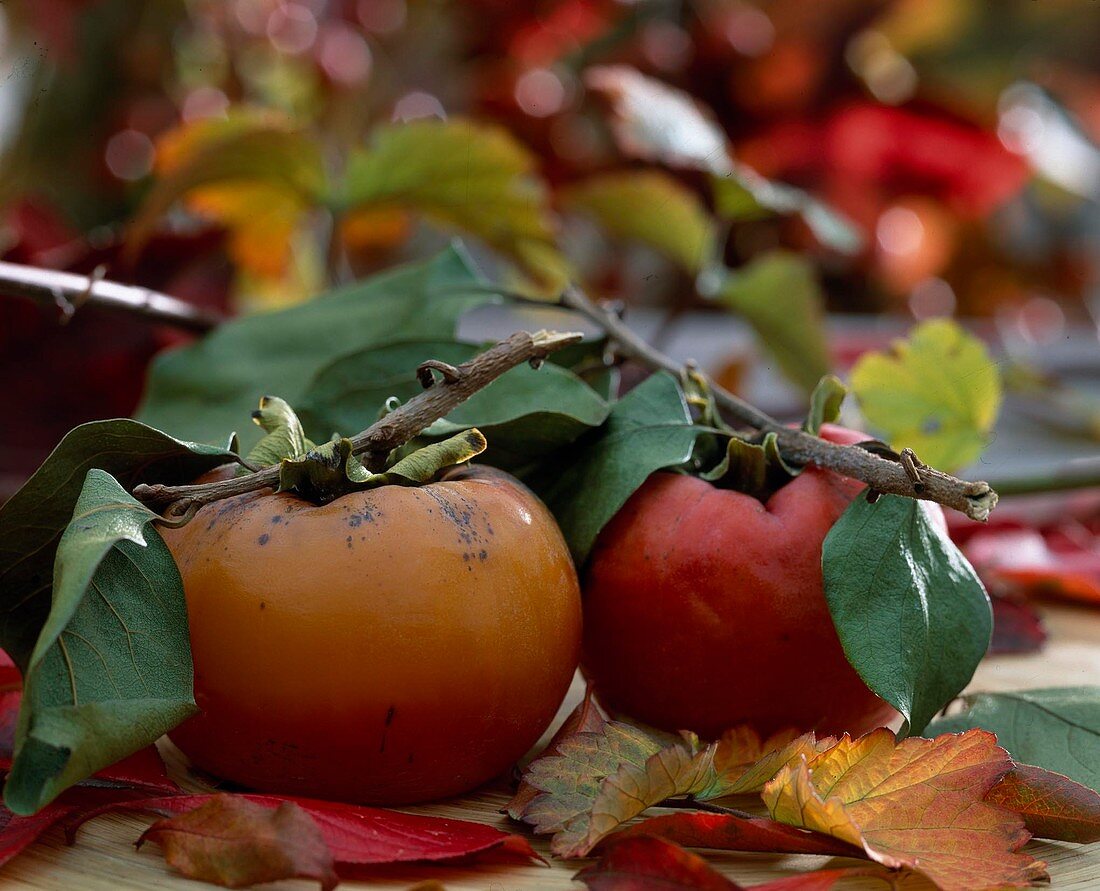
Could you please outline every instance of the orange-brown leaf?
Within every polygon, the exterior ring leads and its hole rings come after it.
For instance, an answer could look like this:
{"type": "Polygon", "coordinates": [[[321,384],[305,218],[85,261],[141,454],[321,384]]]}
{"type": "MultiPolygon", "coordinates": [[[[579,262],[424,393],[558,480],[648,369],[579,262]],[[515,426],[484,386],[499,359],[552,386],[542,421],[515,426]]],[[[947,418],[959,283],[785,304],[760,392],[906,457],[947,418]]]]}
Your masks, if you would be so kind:
{"type": "Polygon", "coordinates": [[[1081,843],[1100,841],[1100,794],[1060,774],[1033,766],[1017,765],[986,796],[986,802],[1017,812],[1022,816],[1029,831],[1037,837],[1081,843]]]}
{"type": "Polygon", "coordinates": [[[910,867],[923,873],[944,891],[974,891],[985,888],[1022,887],[1046,877],[1045,865],[1017,852],[1030,836],[1018,815],[984,802],[985,797],[1012,767],[1008,754],[996,744],[995,735],[980,730],[897,742],[891,732],[882,728],[856,740],[846,736],[828,751],[784,769],[765,787],[763,797],[773,818],[791,825],[823,832],[863,848],[871,858],[891,868],[910,867]]]}
{"type": "Polygon", "coordinates": [[[139,839],[138,846],[149,839],[160,845],[169,864],[187,876],[227,887],[236,888],[293,877],[316,879],[325,891],[338,885],[333,855],[314,819],[293,802],[284,802],[273,810],[238,796],[218,795],[201,807],[153,824],[139,839]]]}
{"type": "Polygon", "coordinates": [[[582,857],[604,838],[641,813],[667,799],[688,796],[707,799],[758,791],[783,765],[805,755],[815,755],[820,747],[831,742],[818,743],[811,733],[800,737],[789,731],[763,740],[755,731],[740,729],[730,731],[717,742],[704,746],[690,733],[677,737],[619,722],[598,724],[599,730],[558,734],[551,748],[529,766],[523,782],[539,794],[522,791],[508,812],[532,825],[538,833],[556,833],[550,847],[558,856],[582,857]]]}
{"type": "Polygon", "coordinates": [[[707,788],[697,793],[696,798],[707,799],[759,792],[784,766],[797,763],[802,757],[810,758],[834,745],[836,741],[832,738],[817,740],[813,732],[800,735],[796,730],[781,731],[763,739],[755,729],[743,726],[729,730],[715,743],[713,756],[714,780],[707,788]]]}

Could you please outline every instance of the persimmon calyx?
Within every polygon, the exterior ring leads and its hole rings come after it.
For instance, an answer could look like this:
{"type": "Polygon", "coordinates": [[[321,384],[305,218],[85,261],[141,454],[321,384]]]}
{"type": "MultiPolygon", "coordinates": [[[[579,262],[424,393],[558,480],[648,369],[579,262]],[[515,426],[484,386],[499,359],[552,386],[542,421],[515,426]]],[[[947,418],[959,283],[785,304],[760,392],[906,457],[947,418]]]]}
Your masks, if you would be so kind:
{"type": "Polygon", "coordinates": [[[336,436],[329,442],[311,449],[301,456],[284,458],[279,464],[279,492],[293,492],[310,501],[326,503],[348,493],[388,485],[417,486],[430,482],[445,468],[465,463],[485,450],[487,444],[484,435],[474,427],[446,439],[420,447],[395,460],[382,472],[372,472],[354,455],[351,439],[336,436]]]}

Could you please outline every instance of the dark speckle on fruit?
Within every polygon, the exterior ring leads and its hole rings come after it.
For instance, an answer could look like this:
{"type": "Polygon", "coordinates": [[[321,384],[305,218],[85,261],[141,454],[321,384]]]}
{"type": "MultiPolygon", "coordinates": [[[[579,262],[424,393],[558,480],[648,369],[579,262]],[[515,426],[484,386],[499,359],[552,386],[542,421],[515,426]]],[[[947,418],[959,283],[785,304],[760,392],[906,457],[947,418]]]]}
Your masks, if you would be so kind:
{"type": "Polygon", "coordinates": [[[264,533],[259,536],[258,541],[259,545],[262,546],[266,545],[270,539],[270,536],[266,533],[264,533]]]}

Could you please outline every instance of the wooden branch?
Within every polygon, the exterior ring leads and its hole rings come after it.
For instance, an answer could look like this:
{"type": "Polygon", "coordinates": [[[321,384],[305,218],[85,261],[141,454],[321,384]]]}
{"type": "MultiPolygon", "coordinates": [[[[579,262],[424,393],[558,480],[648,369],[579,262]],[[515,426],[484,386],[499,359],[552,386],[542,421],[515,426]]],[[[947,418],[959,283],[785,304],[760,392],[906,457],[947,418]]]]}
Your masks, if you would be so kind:
{"type": "MultiPolygon", "coordinates": [[[[541,331],[536,333],[518,332],[467,362],[455,367],[429,359],[418,370],[418,376],[427,388],[351,439],[354,453],[362,456],[364,464],[376,470],[393,449],[406,443],[505,372],[525,361],[537,366],[552,352],[582,339],[582,333],[541,331]],[[431,376],[433,371],[441,372],[442,378],[438,380],[431,376]]],[[[133,493],[136,498],[174,522],[185,522],[202,506],[222,499],[277,486],[279,481],[279,466],[271,466],[257,472],[227,480],[201,484],[170,486],[158,484],[137,486],[133,493]]]]}
{"type": "Polygon", "coordinates": [[[152,321],[201,333],[211,330],[225,320],[220,314],[193,305],[177,298],[141,287],[120,284],[102,279],[102,268],[89,276],[0,261],[0,294],[29,298],[40,304],[57,308],[62,312],[61,321],[68,321],[80,307],[86,304],[140,316],[152,321]]]}
{"type": "MultiPolygon", "coordinates": [[[[794,466],[813,464],[864,482],[877,494],[892,494],[931,501],[961,512],[973,520],[985,521],[998,501],[997,493],[986,483],[965,481],[922,464],[911,453],[909,462],[891,460],[859,447],[838,445],[785,425],[706,378],[719,406],[735,420],[763,432],[775,432],[782,457],[794,466]]],[[[561,294],[560,304],[581,314],[599,327],[618,345],[622,354],[635,359],[655,370],[666,370],[680,377],[686,370],[683,365],[655,349],[626,325],[615,312],[597,305],[578,288],[571,286],[561,294]]]]}

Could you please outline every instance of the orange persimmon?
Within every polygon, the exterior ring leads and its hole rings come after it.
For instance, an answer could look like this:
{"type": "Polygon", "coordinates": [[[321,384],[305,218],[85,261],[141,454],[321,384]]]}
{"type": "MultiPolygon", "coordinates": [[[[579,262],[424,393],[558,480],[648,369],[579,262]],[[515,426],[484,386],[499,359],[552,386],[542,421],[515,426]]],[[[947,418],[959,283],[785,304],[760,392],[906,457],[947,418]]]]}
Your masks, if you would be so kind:
{"type": "Polygon", "coordinates": [[[581,617],[578,583],[569,552],[551,515],[538,499],[510,475],[481,468],[465,468],[423,487],[382,486],[317,505],[290,494],[254,493],[205,506],[185,528],[165,534],[182,574],[187,600],[199,712],[169,736],[200,768],[248,787],[269,791],[382,804],[410,803],[462,793],[507,770],[535,742],[552,719],[570,683],[580,653],[581,617]]]}

